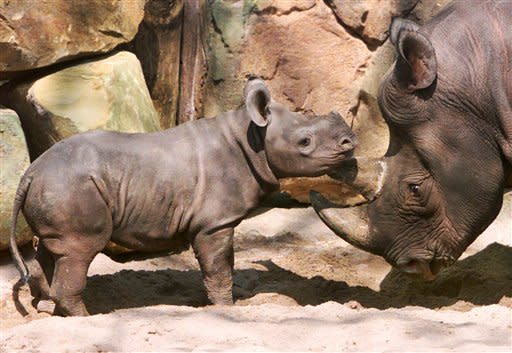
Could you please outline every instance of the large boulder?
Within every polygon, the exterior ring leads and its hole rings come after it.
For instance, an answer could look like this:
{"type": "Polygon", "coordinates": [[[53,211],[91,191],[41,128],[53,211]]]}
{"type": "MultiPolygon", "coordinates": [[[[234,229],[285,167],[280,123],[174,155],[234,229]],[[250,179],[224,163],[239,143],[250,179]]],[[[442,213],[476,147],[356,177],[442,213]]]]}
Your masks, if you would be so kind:
{"type": "MultiPolygon", "coordinates": [[[[0,180],[0,250],[4,250],[8,248],[13,204],[19,181],[24,172],[30,163],[29,156],[24,134],[17,114],[12,110],[0,107],[0,163],[1,167],[0,180]]],[[[21,245],[31,241],[32,234],[22,215],[20,214],[17,225],[17,243],[21,245]]]]}
{"type": "Polygon", "coordinates": [[[34,159],[56,142],[77,133],[95,129],[103,129],[127,132],[150,132],[160,130],[159,117],[154,107],[144,79],[139,61],[133,53],[121,52],[105,58],[91,61],[73,66],[43,77],[33,82],[12,87],[7,94],[7,105],[17,111],[22,121],[32,159],[34,159]]]}
{"type": "Polygon", "coordinates": [[[146,0],[113,1],[109,0],[54,0],[50,1],[16,0],[16,1],[0,1],[0,79],[12,76],[18,71],[38,68],[80,56],[109,52],[119,44],[128,42],[133,39],[144,16],[144,7],[146,0]]]}

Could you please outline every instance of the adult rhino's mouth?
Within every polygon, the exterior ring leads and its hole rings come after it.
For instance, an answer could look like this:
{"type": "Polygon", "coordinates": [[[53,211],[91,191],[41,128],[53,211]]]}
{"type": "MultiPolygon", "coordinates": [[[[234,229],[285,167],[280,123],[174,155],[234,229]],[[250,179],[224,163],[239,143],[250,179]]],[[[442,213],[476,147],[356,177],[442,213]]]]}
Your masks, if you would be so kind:
{"type": "Polygon", "coordinates": [[[428,260],[418,259],[409,259],[405,258],[397,261],[394,266],[402,272],[412,276],[426,281],[430,281],[434,280],[437,274],[443,269],[448,266],[445,260],[437,259],[428,260]]]}

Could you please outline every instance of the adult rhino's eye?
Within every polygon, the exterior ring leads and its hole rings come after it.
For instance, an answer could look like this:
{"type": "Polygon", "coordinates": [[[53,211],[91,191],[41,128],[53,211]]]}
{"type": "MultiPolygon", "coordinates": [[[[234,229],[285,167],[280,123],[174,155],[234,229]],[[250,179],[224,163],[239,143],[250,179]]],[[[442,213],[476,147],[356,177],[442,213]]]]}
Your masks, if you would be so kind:
{"type": "Polygon", "coordinates": [[[311,142],[311,139],[307,137],[306,138],[302,138],[299,142],[299,146],[300,145],[304,147],[309,146],[311,142]]]}
{"type": "Polygon", "coordinates": [[[415,196],[419,196],[420,190],[420,186],[417,184],[409,184],[409,191],[415,196]]]}

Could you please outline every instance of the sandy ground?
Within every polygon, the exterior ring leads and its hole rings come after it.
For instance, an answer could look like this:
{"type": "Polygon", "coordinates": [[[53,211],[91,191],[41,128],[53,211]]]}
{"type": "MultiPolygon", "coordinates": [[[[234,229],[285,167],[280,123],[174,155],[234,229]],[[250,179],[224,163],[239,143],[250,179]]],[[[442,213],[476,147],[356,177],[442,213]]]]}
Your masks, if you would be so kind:
{"type": "Polygon", "coordinates": [[[21,288],[20,300],[29,315],[22,316],[12,302],[12,288],[17,279],[17,274],[6,255],[0,258],[0,309],[1,317],[0,352],[26,351],[31,352],[83,351],[89,352],[148,351],[437,351],[512,351],[512,192],[508,192],[500,217],[475,242],[455,265],[444,271],[431,283],[415,282],[391,269],[382,259],[358,250],[338,238],[322,224],[310,208],[260,210],[236,229],[234,292],[236,303],[232,307],[206,306],[206,297],[197,263],[191,251],[165,257],[117,262],[100,253],[91,266],[84,300],[92,316],[85,318],[63,318],[35,312],[27,288],[21,288]]]}

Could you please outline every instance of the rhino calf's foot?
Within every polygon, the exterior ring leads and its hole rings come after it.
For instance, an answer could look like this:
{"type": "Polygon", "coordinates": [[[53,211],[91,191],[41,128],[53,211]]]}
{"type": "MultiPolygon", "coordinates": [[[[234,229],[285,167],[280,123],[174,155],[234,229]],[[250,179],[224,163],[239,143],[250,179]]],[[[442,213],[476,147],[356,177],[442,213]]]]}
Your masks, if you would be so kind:
{"type": "Polygon", "coordinates": [[[55,304],[52,300],[48,299],[40,299],[42,300],[38,300],[37,304],[35,306],[37,310],[38,313],[47,313],[51,315],[55,312],[56,305],[55,304]]]}
{"type": "Polygon", "coordinates": [[[61,316],[90,316],[82,300],[81,296],[75,296],[73,297],[69,297],[61,299],[58,301],[55,307],[54,313],[61,316]]]}
{"type": "Polygon", "coordinates": [[[210,302],[214,305],[233,305],[234,303],[231,292],[227,295],[219,294],[213,294],[213,295],[209,293],[208,295],[210,302]]]}
{"type": "Polygon", "coordinates": [[[216,277],[210,278],[205,278],[204,283],[207,290],[208,298],[211,303],[215,305],[233,305],[232,284],[232,276],[229,276],[229,278],[220,278],[216,277]]]}

